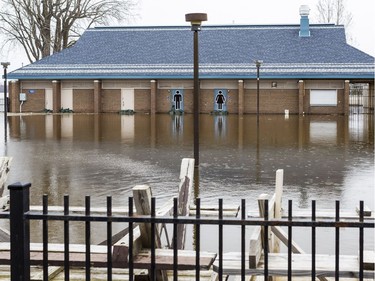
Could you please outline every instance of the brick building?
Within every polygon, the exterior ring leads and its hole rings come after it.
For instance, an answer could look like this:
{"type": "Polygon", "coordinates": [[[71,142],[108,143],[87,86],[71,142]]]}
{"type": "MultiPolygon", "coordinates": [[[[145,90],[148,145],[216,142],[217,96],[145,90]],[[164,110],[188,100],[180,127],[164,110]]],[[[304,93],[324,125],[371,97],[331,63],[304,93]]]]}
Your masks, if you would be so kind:
{"type": "MultiPolygon", "coordinates": [[[[199,34],[200,92],[200,112],[225,111],[229,113],[256,113],[257,103],[256,60],[263,60],[260,70],[260,113],[284,113],[286,109],[292,114],[345,114],[349,112],[349,85],[357,83],[367,84],[371,93],[368,104],[373,108],[374,83],[374,58],[367,54],[347,44],[344,27],[331,24],[310,25],[307,10],[301,5],[301,20],[299,25],[248,25],[204,26],[199,34]]],[[[193,111],[193,34],[188,26],[139,27],[104,27],[87,29],[74,46],[53,55],[9,73],[10,85],[10,112],[18,112],[22,103],[22,112],[40,112],[47,109],[57,113],[62,109],[69,109],[75,112],[118,112],[122,110],[132,110],[136,112],[161,113],[176,109],[189,113],[193,111]]]]}

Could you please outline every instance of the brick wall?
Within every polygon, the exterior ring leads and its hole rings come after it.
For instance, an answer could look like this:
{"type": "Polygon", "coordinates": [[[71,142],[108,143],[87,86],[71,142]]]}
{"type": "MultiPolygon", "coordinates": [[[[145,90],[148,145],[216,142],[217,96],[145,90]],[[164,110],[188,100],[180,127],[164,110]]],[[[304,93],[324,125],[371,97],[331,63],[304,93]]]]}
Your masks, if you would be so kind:
{"type": "Polygon", "coordinates": [[[227,103],[227,111],[230,113],[238,113],[238,106],[239,108],[238,101],[239,101],[238,96],[238,90],[236,89],[229,89],[227,103]]]}
{"type": "Polygon", "coordinates": [[[299,104],[298,95],[299,94],[298,90],[264,90],[260,96],[260,112],[263,112],[279,114],[284,114],[285,110],[289,110],[289,113],[294,114],[298,114],[298,109],[299,111],[298,104],[299,104]]]}
{"type": "MultiPolygon", "coordinates": [[[[193,107],[194,109],[193,103],[194,105],[193,94],[193,89],[185,89],[184,92],[184,111],[187,113],[193,113],[194,111],[193,107]]],[[[201,100],[200,101],[201,103],[201,100]]]]}
{"type": "Polygon", "coordinates": [[[73,108],[74,112],[79,113],[90,113],[94,112],[94,91],[91,89],[75,89],[77,90],[73,90],[73,108]]]}
{"type": "Polygon", "coordinates": [[[166,112],[170,111],[171,107],[170,96],[169,90],[159,89],[158,88],[156,95],[156,112],[158,113],[162,112],[166,112]]]}
{"type": "Polygon", "coordinates": [[[256,94],[256,90],[246,90],[245,88],[244,93],[244,113],[255,113],[257,112],[257,108],[256,98],[257,98],[256,94]]]}
{"type": "Polygon", "coordinates": [[[101,111],[105,113],[115,112],[119,112],[121,108],[121,91],[120,89],[116,90],[110,89],[103,89],[102,92],[101,100],[102,104],[102,109],[101,111]]]}
{"type": "Polygon", "coordinates": [[[27,99],[27,101],[23,103],[22,110],[22,112],[41,112],[44,110],[45,106],[45,91],[44,89],[40,89],[34,90],[34,93],[29,93],[29,89],[23,89],[21,92],[26,93],[27,99]]]}
{"type": "Polygon", "coordinates": [[[148,89],[136,89],[134,92],[134,108],[135,112],[150,112],[151,104],[151,99],[150,90],[148,89]]]}
{"type": "MultiPolygon", "coordinates": [[[[285,110],[289,110],[289,114],[298,114],[298,103],[299,105],[298,96],[298,90],[289,90],[281,89],[283,90],[275,89],[268,89],[264,90],[259,90],[259,110],[260,114],[264,113],[271,114],[284,114],[285,110]]],[[[245,90],[244,99],[244,109],[245,113],[257,113],[257,90],[245,90]]]]}
{"type": "Polygon", "coordinates": [[[11,81],[9,84],[9,106],[8,110],[11,112],[18,112],[19,110],[19,100],[20,86],[20,82],[18,81],[11,81]]]}
{"type": "MultiPolygon", "coordinates": [[[[214,94],[213,90],[205,89],[204,90],[200,90],[200,112],[203,113],[209,113],[213,111],[214,109],[214,103],[213,105],[214,98],[214,94]]],[[[192,109],[193,111],[193,108],[192,109]]]]}
{"type": "MultiPolygon", "coordinates": [[[[271,81],[263,80],[260,85],[260,113],[283,114],[287,108],[292,115],[304,112],[308,114],[345,114],[345,107],[344,80],[304,80],[304,90],[299,97],[298,80],[283,80],[277,81],[277,87],[273,88],[271,81]],[[338,106],[310,106],[310,89],[337,89],[338,106]],[[302,103],[299,109],[299,99],[302,103]]],[[[131,86],[127,80],[114,82],[107,81],[102,83],[102,89],[96,90],[101,93],[99,112],[119,112],[121,108],[121,88],[125,87],[134,88],[134,108],[136,112],[147,113],[151,112],[151,90],[146,82],[132,81],[131,86]]],[[[222,88],[228,90],[227,109],[229,113],[235,114],[239,112],[239,90],[235,87],[239,85],[237,80],[202,80],[200,94],[200,113],[211,113],[214,109],[214,89],[222,88]]],[[[193,95],[192,80],[161,80],[156,82],[155,104],[157,113],[168,113],[171,109],[171,89],[184,89],[184,112],[193,114],[193,95]]],[[[94,89],[89,87],[93,81],[88,81],[76,84],[71,80],[70,84],[58,83],[53,83],[53,94],[63,87],[73,87],[73,111],[78,112],[95,112],[94,103],[94,89]]],[[[45,104],[45,89],[52,87],[49,81],[39,81],[37,85],[32,81],[24,81],[22,92],[27,93],[27,99],[23,107],[23,112],[40,112],[44,110],[45,104]],[[35,94],[28,93],[28,89],[35,89],[35,94]]],[[[243,105],[244,113],[255,114],[257,110],[257,97],[256,80],[244,80],[244,86],[243,105]]],[[[11,111],[19,112],[18,92],[19,86],[10,88],[11,96],[11,111]]]]}

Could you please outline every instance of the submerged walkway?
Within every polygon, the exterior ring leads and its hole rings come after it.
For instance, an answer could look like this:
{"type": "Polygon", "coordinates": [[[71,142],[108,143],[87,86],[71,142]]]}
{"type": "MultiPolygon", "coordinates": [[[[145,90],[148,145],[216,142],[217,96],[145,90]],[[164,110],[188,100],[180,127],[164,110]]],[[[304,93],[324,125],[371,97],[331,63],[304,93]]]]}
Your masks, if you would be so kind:
{"type": "MultiPolygon", "coordinates": [[[[240,280],[244,275],[246,280],[263,280],[265,276],[272,276],[272,280],[286,280],[285,276],[292,274],[294,280],[311,280],[311,268],[316,268],[313,276],[322,281],[330,281],[335,276],[340,275],[340,280],[357,280],[361,273],[366,280],[374,280],[374,252],[364,250],[357,256],[342,255],[338,252],[334,255],[324,255],[308,254],[292,239],[291,230],[286,233],[283,229],[302,226],[311,227],[333,227],[339,232],[340,228],[355,227],[363,231],[363,227],[374,228],[374,213],[361,203],[359,208],[353,212],[322,210],[318,212],[313,208],[313,220],[310,213],[305,214],[296,212],[292,215],[291,207],[288,208],[288,222],[282,209],[283,170],[278,170],[276,174],[275,193],[271,196],[262,193],[258,199],[258,213],[246,212],[246,200],[242,200],[241,219],[228,218],[230,214],[236,218],[241,206],[231,206],[224,208],[222,202],[217,206],[200,206],[200,200],[196,199],[196,207],[190,206],[193,187],[194,163],[192,159],[183,159],[181,168],[178,200],[173,198],[156,211],[150,187],[146,185],[139,185],[133,188],[133,196],[129,203],[128,213],[118,216],[117,220],[134,218],[126,233],[121,230],[122,236],[111,240],[108,246],[102,243],[98,245],[74,244],[48,244],[48,249],[43,252],[43,244],[27,241],[12,247],[12,253],[25,249],[30,250],[30,257],[27,257],[28,265],[33,265],[30,269],[30,280],[43,280],[43,274],[48,274],[48,280],[64,280],[66,274],[70,274],[70,280],[84,280],[88,273],[92,280],[107,280],[109,267],[112,272],[112,280],[129,280],[129,265],[138,278],[147,278],[155,274],[158,281],[173,280],[173,270],[176,270],[179,280],[196,280],[196,273],[203,280],[217,281],[220,273],[225,281],[229,275],[231,280],[240,280]],[[219,251],[212,253],[201,251],[200,243],[200,225],[210,225],[213,221],[216,226],[227,226],[232,225],[241,226],[241,252],[223,252],[223,240],[219,238],[219,251]],[[197,222],[193,220],[199,220],[195,234],[197,251],[185,250],[186,225],[197,222]],[[251,236],[246,235],[245,226],[253,226],[251,236]],[[173,236],[168,234],[167,224],[173,224],[173,236]],[[287,248],[288,254],[282,253],[279,248],[283,243],[287,248]],[[242,247],[250,237],[250,246],[246,249],[242,247]],[[44,254],[48,255],[48,264],[44,263],[45,259],[44,254]],[[187,218],[196,213],[195,218],[187,218]],[[312,267],[312,259],[317,260],[312,267]],[[364,220],[372,223],[363,224],[364,220]],[[338,261],[341,267],[335,266],[338,261]]],[[[0,280],[10,280],[10,275],[10,253],[11,247],[10,243],[0,243],[0,280]]],[[[92,222],[101,219],[103,215],[93,216],[90,207],[82,208],[74,207],[75,213],[63,218],[78,219],[80,213],[88,213],[92,222]]],[[[31,215],[33,219],[46,220],[35,207],[28,205],[30,212],[22,214],[12,222],[19,222],[31,215]]],[[[20,210],[30,196],[27,188],[27,196],[13,202],[12,209],[20,210]]],[[[63,208],[43,205],[48,211],[61,213],[63,208]]],[[[12,185],[9,192],[25,192],[18,186],[12,185]]],[[[91,238],[90,225],[86,225],[86,241],[91,238]]],[[[16,229],[12,228],[16,237],[24,237],[16,229]]],[[[218,235],[223,238],[223,228],[218,228],[218,235]]],[[[100,212],[108,214],[108,210],[104,209],[100,212]]],[[[110,211],[112,219],[117,218],[110,211]]],[[[4,230],[5,239],[9,237],[4,230]]],[[[12,198],[16,198],[14,193],[11,193],[12,198]]]]}

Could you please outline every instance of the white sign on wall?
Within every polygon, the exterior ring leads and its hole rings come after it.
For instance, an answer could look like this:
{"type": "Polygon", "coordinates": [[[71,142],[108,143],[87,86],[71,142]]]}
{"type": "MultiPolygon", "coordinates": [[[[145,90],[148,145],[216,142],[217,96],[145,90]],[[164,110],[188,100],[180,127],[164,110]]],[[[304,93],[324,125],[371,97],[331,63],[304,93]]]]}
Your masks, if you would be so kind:
{"type": "Polygon", "coordinates": [[[311,90],[310,95],[310,106],[337,106],[337,90],[311,90]]]}

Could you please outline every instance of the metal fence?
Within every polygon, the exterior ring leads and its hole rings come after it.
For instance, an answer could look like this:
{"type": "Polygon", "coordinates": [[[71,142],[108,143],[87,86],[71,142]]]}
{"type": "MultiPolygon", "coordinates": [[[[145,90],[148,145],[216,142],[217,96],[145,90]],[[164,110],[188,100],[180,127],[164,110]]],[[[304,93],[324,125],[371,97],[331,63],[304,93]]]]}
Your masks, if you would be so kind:
{"type": "Polygon", "coordinates": [[[349,101],[349,105],[352,107],[351,112],[354,113],[359,113],[355,111],[357,111],[360,109],[373,110],[374,108],[374,94],[370,92],[370,89],[369,84],[351,84],[350,87],[349,101]]]}
{"type": "MultiPolygon", "coordinates": [[[[218,245],[218,251],[216,261],[216,269],[219,280],[223,280],[227,271],[225,267],[225,254],[223,250],[223,228],[227,226],[240,226],[241,232],[241,249],[239,256],[240,272],[241,280],[245,280],[245,276],[252,272],[246,262],[248,253],[246,249],[246,226],[262,226],[263,235],[263,258],[264,268],[261,273],[266,281],[274,273],[270,272],[268,241],[268,234],[273,226],[282,226],[287,228],[288,236],[287,249],[288,265],[287,272],[288,280],[292,280],[293,273],[292,262],[292,252],[293,228],[302,227],[311,232],[311,256],[310,275],[313,280],[319,277],[316,271],[317,256],[316,251],[316,228],[330,228],[335,230],[335,261],[334,276],[338,281],[341,275],[340,244],[340,228],[351,228],[358,229],[359,233],[357,242],[359,247],[358,268],[352,275],[360,280],[373,276],[373,271],[364,270],[364,229],[369,228],[374,228],[374,220],[368,221],[364,219],[364,202],[360,202],[358,221],[340,220],[340,202],[336,201],[334,219],[317,220],[315,201],[312,201],[311,217],[309,220],[293,219],[292,201],[288,201],[288,217],[284,219],[269,219],[268,206],[269,201],[265,200],[264,218],[249,218],[246,213],[246,200],[241,200],[241,214],[239,218],[223,218],[223,200],[219,199],[218,217],[201,217],[201,200],[196,197],[196,215],[192,217],[178,217],[177,198],[174,199],[173,210],[173,215],[160,217],[156,215],[156,200],[152,197],[151,204],[151,216],[140,216],[133,213],[133,197],[129,198],[127,216],[112,215],[112,197],[107,197],[106,215],[91,215],[90,197],[86,197],[84,215],[69,214],[69,196],[64,197],[63,213],[48,213],[48,197],[43,195],[43,206],[42,211],[30,211],[29,196],[29,191],[31,184],[16,183],[9,186],[10,198],[10,211],[0,213],[0,218],[9,219],[11,236],[10,251],[11,280],[30,280],[30,264],[34,263],[30,256],[30,222],[35,220],[42,223],[43,256],[42,261],[44,280],[48,280],[49,252],[48,221],[63,221],[64,252],[61,264],[64,268],[65,280],[69,280],[69,271],[72,264],[70,253],[70,243],[69,222],[82,222],[85,226],[85,261],[83,265],[85,269],[85,280],[90,280],[90,271],[95,262],[92,258],[91,251],[91,222],[102,222],[106,224],[107,247],[106,260],[103,266],[107,268],[107,280],[112,280],[112,268],[121,266],[129,269],[129,280],[134,280],[134,270],[137,266],[134,261],[133,253],[135,246],[133,242],[135,225],[145,223],[151,225],[151,237],[156,237],[156,224],[167,224],[173,228],[173,236],[171,247],[174,256],[169,269],[173,271],[173,280],[177,280],[180,268],[179,251],[176,246],[178,225],[186,224],[194,225],[195,231],[195,280],[200,280],[201,226],[206,225],[217,225],[218,245]],[[126,262],[119,265],[113,262],[112,233],[112,224],[121,222],[128,223],[129,244],[128,249],[129,254],[126,262]]],[[[150,280],[156,280],[157,271],[162,269],[156,260],[156,250],[155,239],[151,239],[151,258],[147,267],[150,280]]]]}

